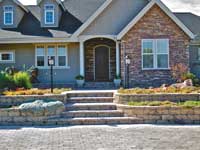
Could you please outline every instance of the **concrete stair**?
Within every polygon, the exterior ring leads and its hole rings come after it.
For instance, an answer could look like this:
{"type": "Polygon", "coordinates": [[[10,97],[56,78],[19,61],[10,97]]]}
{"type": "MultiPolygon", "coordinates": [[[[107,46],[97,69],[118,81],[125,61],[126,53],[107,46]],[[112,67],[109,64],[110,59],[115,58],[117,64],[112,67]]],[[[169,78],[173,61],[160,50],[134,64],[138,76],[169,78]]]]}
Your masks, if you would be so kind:
{"type": "Polygon", "coordinates": [[[117,110],[116,104],[113,103],[114,97],[114,93],[112,92],[78,92],[74,93],[68,93],[67,96],[66,110],[62,113],[60,117],[54,118],[52,118],[48,120],[48,124],[57,125],[104,125],[109,124],[107,125],[118,124],[133,124],[140,123],[140,119],[132,117],[125,117],[123,112],[119,110],[117,110]]]}

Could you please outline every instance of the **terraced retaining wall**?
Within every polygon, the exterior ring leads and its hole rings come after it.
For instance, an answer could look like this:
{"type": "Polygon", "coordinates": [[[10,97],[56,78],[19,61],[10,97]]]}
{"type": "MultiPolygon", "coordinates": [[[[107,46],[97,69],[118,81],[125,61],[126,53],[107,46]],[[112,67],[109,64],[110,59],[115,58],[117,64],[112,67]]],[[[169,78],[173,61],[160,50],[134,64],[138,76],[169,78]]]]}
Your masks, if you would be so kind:
{"type": "Polygon", "coordinates": [[[177,102],[191,100],[196,101],[200,101],[200,94],[126,94],[128,95],[124,94],[117,94],[119,93],[115,94],[115,98],[114,102],[120,104],[128,104],[130,102],[136,101],[134,102],[143,101],[168,101],[177,102]]]}
{"type": "Polygon", "coordinates": [[[132,106],[122,105],[118,105],[117,108],[125,113],[126,116],[131,117],[136,117],[140,119],[141,119],[141,123],[147,124],[145,123],[160,124],[200,124],[200,107],[189,108],[181,107],[160,107],[142,106],[132,106]]]}
{"type": "Polygon", "coordinates": [[[38,95],[28,96],[24,95],[26,96],[0,96],[0,106],[4,106],[6,107],[19,105],[23,103],[29,102],[35,100],[50,100],[48,99],[55,100],[65,102],[66,100],[66,95],[38,95]]]}

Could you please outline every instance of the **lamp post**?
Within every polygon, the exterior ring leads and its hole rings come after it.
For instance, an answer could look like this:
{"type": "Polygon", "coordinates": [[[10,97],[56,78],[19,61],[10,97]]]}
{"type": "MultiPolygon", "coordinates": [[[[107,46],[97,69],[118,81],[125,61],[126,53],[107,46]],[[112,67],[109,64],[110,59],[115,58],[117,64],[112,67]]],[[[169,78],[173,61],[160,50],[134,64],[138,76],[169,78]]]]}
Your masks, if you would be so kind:
{"type": "Polygon", "coordinates": [[[129,88],[129,68],[131,61],[129,56],[127,55],[125,58],[126,70],[126,74],[127,76],[126,81],[127,79],[126,84],[126,88],[129,88]]]}
{"type": "Polygon", "coordinates": [[[51,68],[50,70],[51,80],[51,93],[53,93],[53,67],[55,63],[54,58],[53,60],[50,56],[48,59],[48,63],[51,68]]]}

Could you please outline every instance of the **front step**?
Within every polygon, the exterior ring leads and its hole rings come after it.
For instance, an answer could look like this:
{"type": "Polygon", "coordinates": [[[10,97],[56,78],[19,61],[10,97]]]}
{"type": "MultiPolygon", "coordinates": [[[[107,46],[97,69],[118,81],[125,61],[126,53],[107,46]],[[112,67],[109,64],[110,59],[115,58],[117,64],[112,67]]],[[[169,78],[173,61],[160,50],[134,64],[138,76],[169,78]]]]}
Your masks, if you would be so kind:
{"type": "Polygon", "coordinates": [[[114,93],[112,92],[105,92],[101,91],[103,92],[79,92],[75,93],[77,92],[73,93],[68,93],[67,96],[68,98],[75,97],[113,97],[114,93]]]}
{"type": "Polygon", "coordinates": [[[65,105],[66,107],[66,111],[81,110],[116,110],[117,108],[115,104],[111,103],[73,103],[65,105]]]}
{"type": "Polygon", "coordinates": [[[114,99],[113,97],[70,97],[72,98],[68,98],[67,102],[70,103],[112,103],[114,99]]]}
{"type": "Polygon", "coordinates": [[[96,118],[58,118],[50,119],[47,121],[49,125],[50,124],[55,125],[55,124],[58,125],[105,125],[122,124],[140,124],[141,122],[142,121],[138,118],[132,117],[100,117],[96,118]]]}
{"type": "Polygon", "coordinates": [[[78,117],[76,118],[85,117],[123,117],[123,115],[124,115],[122,111],[116,110],[107,110],[99,111],[101,110],[97,111],[99,110],[93,111],[85,110],[83,111],[72,111],[64,112],[62,113],[62,117],[66,117],[73,118],[78,117]]]}

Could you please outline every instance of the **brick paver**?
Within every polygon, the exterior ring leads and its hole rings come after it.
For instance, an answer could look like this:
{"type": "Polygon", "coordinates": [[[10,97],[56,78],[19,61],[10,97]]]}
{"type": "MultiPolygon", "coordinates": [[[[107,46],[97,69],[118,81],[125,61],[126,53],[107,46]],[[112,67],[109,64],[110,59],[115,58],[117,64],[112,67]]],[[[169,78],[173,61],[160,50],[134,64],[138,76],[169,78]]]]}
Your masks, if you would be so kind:
{"type": "Polygon", "coordinates": [[[200,150],[200,126],[161,126],[145,125],[141,126],[137,125],[131,126],[92,126],[60,127],[43,127],[45,128],[37,127],[24,128],[20,127],[0,127],[0,150],[200,150]]]}

